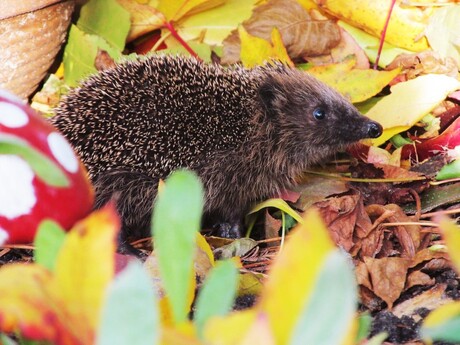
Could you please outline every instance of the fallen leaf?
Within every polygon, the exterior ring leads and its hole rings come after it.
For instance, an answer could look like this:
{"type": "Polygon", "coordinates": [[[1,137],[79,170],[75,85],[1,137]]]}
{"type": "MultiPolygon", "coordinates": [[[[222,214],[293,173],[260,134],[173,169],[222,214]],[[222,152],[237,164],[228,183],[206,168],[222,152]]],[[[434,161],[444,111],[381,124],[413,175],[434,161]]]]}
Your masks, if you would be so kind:
{"type": "Polygon", "coordinates": [[[142,4],[137,1],[129,0],[116,0],[124,9],[130,13],[131,26],[126,40],[129,42],[147,33],[163,27],[166,19],[162,13],[155,8],[149,4],[142,4]]]}
{"type": "Polygon", "coordinates": [[[241,61],[245,67],[249,68],[261,65],[271,60],[276,60],[286,64],[292,67],[294,65],[288,55],[285,47],[284,47],[278,30],[274,28],[271,35],[271,43],[263,39],[250,35],[241,25],[238,30],[241,41],[241,61]]]}
{"type": "MultiPolygon", "coordinates": [[[[426,38],[422,36],[427,24],[429,18],[433,11],[433,7],[419,7],[407,5],[396,2],[392,12],[390,20],[385,37],[386,41],[397,46],[414,51],[421,51],[429,48],[426,38]]],[[[391,5],[391,1],[355,0],[315,0],[320,8],[336,17],[377,37],[380,37],[382,29],[385,25],[385,21],[391,5]]]]}
{"type": "Polygon", "coordinates": [[[446,286],[445,284],[437,284],[432,288],[417,295],[403,302],[398,304],[392,311],[394,315],[400,318],[403,316],[408,316],[412,317],[417,315],[417,310],[421,308],[425,308],[429,310],[435,309],[453,300],[445,294],[446,286]]]}
{"type": "Polygon", "coordinates": [[[450,57],[455,60],[458,68],[460,67],[460,42],[458,37],[458,33],[460,30],[460,24],[458,20],[460,13],[460,6],[457,4],[452,4],[449,6],[444,6],[439,8],[430,16],[428,25],[425,30],[425,34],[432,49],[440,54],[444,57],[450,57]]]}
{"type": "Polygon", "coordinates": [[[365,101],[379,92],[394,78],[399,74],[399,69],[391,71],[379,71],[371,69],[357,69],[353,67],[356,65],[356,60],[353,57],[340,64],[333,64],[322,66],[316,66],[308,69],[308,72],[317,78],[335,89],[348,98],[353,103],[365,101]]]}
{"type": "Polygon", "coordinates": [[[391,310],[394,302],[398,299],[404,289],[406,278],[407,270],[410,263],[410,259],[394,257],[389,257],[378,259],[374,259],[365,257],[364,261],[368,269],[372,286],[372,291],[379,297],[387,303],[389,311],[391,310]]]}
{"type": "MultiPolygon", "coordinates": [[[[326,18],[321,20],[313,19],[309,13],[295,0],[271,0],[266,3],[255,8],[250,19],[242,23],[245,29],[250,35],[261,38],[265,40],[269,40],[275,27],[279,30],[283,44],[286,48],[291,59],[328,54],[332,48],[338,44],[340,39],[340,34],[337,26],[333,21],[326,18]]],[[[224,42],[224,51],[222,59],[222,63],[227,64],[237,63],[240,59],[240,38],[235,30],[224,42]]]]}
{"type": "MultiPolygon", "coordinates": [[[[249,18],[258,0],[227,0],[220,5],[210,9],[185,17],[177,23],[177,31],[182,38],[190,43],[190,41],[198,41],[210,46],[222,46],[224,39],[244,21],[249,18]]],[[[169,48],[171,40],[167,40],[169,48]]],[[[239,50],[238,52],[238,62],[239,60],[239,50]]]]}
{"type": "Polygon", "coordinates": [[[383,98],[373,107],[366,114],[367,117],[380,123],[384,129],[382,136],[376,139],[371,140],[374,146],[379,146],[396,134],[407,130],[419,121],[442,101],[443,101],[450,92],[460,89],[460,81],[454,78],[443,75],[429,74],[420,76],[414,79],[394,85],[391,89],[391,94],[383,98]]]}

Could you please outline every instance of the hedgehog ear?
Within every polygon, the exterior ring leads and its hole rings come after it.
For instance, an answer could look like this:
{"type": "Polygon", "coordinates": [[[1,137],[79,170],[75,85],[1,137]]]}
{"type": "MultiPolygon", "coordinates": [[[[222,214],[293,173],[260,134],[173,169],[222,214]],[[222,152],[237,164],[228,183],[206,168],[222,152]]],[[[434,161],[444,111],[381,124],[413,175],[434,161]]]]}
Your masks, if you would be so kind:
{"type": "Polygon", "coordinates": [[[285,93],[282,92],[282,86],[276,79],[272,77],[267,77],[262,83],[259,87],[258,91],[260,100],[264,110],[265,115],[269,118],[273,118],[278,111],[276,110],[283,106],[285,98],[281,96],[285,93]]]}

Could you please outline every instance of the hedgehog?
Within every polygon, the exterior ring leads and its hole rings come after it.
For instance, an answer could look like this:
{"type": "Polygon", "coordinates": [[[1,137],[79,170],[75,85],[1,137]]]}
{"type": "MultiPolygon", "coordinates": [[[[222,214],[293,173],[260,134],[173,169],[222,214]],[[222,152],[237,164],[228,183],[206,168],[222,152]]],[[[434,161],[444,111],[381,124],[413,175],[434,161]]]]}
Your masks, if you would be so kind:
{"type": "Polygon", "coordinates": [[[196,172],[203,184],[205,193],[204,223],[211,225],[220,224],[221,236],[238,236],[244,216],[253,204],[275,195],[294,186],[299,175],[312,165],[319,163],[363,138],[377,138],[382,132],[381,125],[362,116],[351,103],[337,92],[305,72],[274,62],[250,70],[239,66],[227,67],[205,63],[194,58],[169,55],[154,55],[134,61],[128,61],[90,77],[66,96],[56,109],[52,122],[67,138],[86,166],[95,188],[95,208],[99,208],[111,200],[115,200],[122,222],[122,239],[149,237],[152,207],[160,179],[165,179],[175,170],[185,168],[196,172]]]}

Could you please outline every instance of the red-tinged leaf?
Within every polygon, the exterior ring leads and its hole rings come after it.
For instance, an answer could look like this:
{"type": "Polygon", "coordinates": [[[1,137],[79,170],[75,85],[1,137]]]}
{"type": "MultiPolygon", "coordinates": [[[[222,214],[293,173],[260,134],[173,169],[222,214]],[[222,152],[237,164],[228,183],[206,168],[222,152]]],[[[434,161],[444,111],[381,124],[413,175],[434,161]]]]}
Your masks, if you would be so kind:
{"type": "Polygon", "coordinates": [[[460,145],[460,118],[457,118],[442,134],[436,137],[422,142],[418,144],[412,145],[407,145],[403,146],[401,156],[404,160],[405,159],[411,158],[415,160],[422,161],[438,153],[446,151],[447,149],[451,149],[459,145],[460,145]]]}
{"type": "Polygon", "coordinates": [[[95,212],[75,226],[66,237],[56,258],[54,272],[50,272],[40,265],[36,264],[25,265],[21,264],[6,265],[0,271],[0,331],[8,332],[16,331],[27,339],[48,341],[56,344],[75,345],[92,344],[99,321],[101,305],[107,286],[114,274],[114,261],[115,241],[119,225],[119,221],[112,205],[95,212]]]}
{"type": "Polygon", "coordinates": [[[52,279],[51,273],[43,267],[39,265],[13,264],[4,266],[0,271],[0,328],[1,332],[17,332],[26,339],[37,340],[46,340],[58,344],[82,344],[77,336],[66,331],[66,325],[65,320],[60,319],[56,313],[56,308],[60,308],[64,306],[50,297],[46,289],[52,279]]]}
{"type": "Polygon", "coordinates": [[[112,204],[102,210],[95,212],[83,221],[76,225],[69,234],[57,258],[54,277],[49,286],[50,293],[66,307],[57,308],[56,313],[63,319],[68,319],[68,330],[79,337],[83,343],[87,344],[91,343],[96,329],[99,323],[100,310],[106,288],[114,274],[114,254],[116,247],[116,239],[119,228],[119,219],[112,204]]]}

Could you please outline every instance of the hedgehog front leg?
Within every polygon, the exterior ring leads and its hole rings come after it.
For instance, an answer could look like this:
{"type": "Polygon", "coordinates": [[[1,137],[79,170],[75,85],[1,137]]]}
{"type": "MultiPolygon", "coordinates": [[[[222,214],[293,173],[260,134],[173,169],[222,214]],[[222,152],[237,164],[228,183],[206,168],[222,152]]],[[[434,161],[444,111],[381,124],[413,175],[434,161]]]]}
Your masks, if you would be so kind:
{"type": "Polygon", "coordinates": [[[157,193],[158,180],[146,175],[142,173],[117,169],[105,171],[93,179],[93,183],[95,188],[95,209],[100,208],[110,201],[115,201],[122,224],[120,235],[120,245],[126,244],[128,239],[133,238],[137,239],[150,236],[150,227],[153,202],[157,193]]]}

